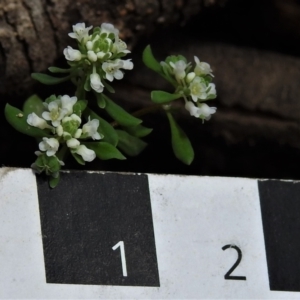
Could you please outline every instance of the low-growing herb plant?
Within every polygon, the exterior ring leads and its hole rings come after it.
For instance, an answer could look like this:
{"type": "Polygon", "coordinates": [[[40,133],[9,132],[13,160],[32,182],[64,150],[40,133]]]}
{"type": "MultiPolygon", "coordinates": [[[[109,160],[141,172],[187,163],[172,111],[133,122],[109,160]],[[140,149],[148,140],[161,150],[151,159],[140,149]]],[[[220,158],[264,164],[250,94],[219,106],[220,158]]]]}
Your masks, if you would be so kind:
{"type": "Polygon", "coordinates": [[[31,165],[35,172],[40,173],[45,172],[49,177],[49,185],[54,188],[59,182],[59,173],[69,152],[78,163],[83,165],[97,158],[104,160],[111,159],[123,160],[128,156],[135,156],[140,154],[147,144],[141,139],[151,133],[152,129],[141,125],[142,120],[136,117],[158,109],[163,109],[169,121],[171,132],[171,138],[173,151],[176,157],[185,164],[191,164],[194,158],[193,148],[187,136],[175,120],[172,114],[172,107],[175,101],[184,101],[184,107],[191,115],[202,120],[209,120],[216,111],[216,107],[209,107],[204,101],[216,98],[216,88],[212,82],[213,76],[209,63],[202,62],[195,56],[195,65],[188,63],[185,57],[180,55],[167,57],[164,61],[159,63],[153,55],[150,46],[146,47],[143,53],[143,60],[146,66],[157,73],[174,87],[174,93],[163,91],[152,91],[151,98],[154,103],[150,108],[144,108],[137,112],[130,114],[106,95],[115,92],[110,83],[123,78],[125,70],[133,69],[132,59],[123,59],[129,52],[126,43],[119,38],[119,31],[112,24],[104,23],[99,27],[95,27],[91,33],[92,26],[86,28],[85,23],[79,23],[73,26],[73,33],[68,33],[70,37],[77,40],[78,50],[68,46],[63,52],[69,66],[68,68],[49,67],[49,72],[66,76],[59,77],[33,72],[32,77],[45,85],[53,85],[70,80],[75,86],[75,95],[52,95],[43,101],[35,94],[25,101],[22,110],[7,104],[5,108],[5,115],[7,120],[16,130],[33,137],[38,141],[39,151],[35,152],[38,159],[31,165]],[[89,101],[96,101],[99,108],[97,112],[93,111],[89,106],[89,101]],[[115,121],[110,123],[103,118],[103,110],[115,121]]]}

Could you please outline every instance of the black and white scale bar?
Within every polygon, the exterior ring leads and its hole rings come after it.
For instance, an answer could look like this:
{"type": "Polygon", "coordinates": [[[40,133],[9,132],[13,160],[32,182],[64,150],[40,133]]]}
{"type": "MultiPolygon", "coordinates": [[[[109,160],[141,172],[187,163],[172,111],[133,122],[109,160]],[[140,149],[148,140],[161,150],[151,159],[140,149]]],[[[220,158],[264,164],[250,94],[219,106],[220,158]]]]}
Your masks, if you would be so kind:
{"type": "Polygon", "coordinates": [[[300,299],[300,182],[211,177],[124,174],[93,172],[66,172],[62,174],[62,181],[56,189],[50,190],[45,182],[36,178],[29,169],[19,169],[1,168],[0,173],[0,299],[192,299],[300,299]]]}

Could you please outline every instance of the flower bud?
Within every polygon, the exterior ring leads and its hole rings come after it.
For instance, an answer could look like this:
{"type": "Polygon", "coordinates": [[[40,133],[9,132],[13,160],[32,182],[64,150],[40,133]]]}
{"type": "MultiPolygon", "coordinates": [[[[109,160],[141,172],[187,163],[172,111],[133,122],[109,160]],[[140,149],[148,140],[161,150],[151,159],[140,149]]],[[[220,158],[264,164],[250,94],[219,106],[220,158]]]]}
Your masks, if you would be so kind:
{"type": "Polygon", "coordinates": [[[52,128],[51,126],[47,124],[47,122],[43,119],[39,117],[34,113],[32,113],[28,115],[27,119],[27,123],[32,126],[42,129],[48,128],[52,128]]]}
{"type": "Polygon", "coordinates": [[[66,59],[70,61],[77,61],[81,60],[82,56],[81,52],[78,50],[71,48],[73,47],[68,46],[68,47],[64,49],[63,53],[64,53],[66,59]]]}
{"type": "Polygon", "coordinates": [[[94,51],[88,51],[87,54],[88,59],[92,62],[96,62],[97,60],[97,56],[94,51]]]}
{"type": "Polygon", "coordinates": [[[186,78],[186,82],[189,83],[195,78],[196,74],[193,72],[191,72],[187,74],[186,78]]]}
{"type": "Polygon", "coordinates": [[[95,159],[96,155],[94,151],[90,149],[88,149],[85,145],[81,145],[76,149],[75,153],[76,153],[82,156],[83,160],[89,162],[93,161],[95,159]]]}
{"type": "Polygon", "coordinates": [[[104,92],[103,91],[104,85],[102,84],[99,74],[95,73],[94,73],[90,75],[90,82],[92,89],[93,89],[98,93],[104,92]]]}

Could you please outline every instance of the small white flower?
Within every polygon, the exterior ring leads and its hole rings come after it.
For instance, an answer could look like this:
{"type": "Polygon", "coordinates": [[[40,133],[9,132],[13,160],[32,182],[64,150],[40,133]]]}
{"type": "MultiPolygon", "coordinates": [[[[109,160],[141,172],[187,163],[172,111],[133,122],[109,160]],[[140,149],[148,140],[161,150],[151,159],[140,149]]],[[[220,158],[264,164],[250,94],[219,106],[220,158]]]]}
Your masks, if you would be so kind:
{"type": "Polygon", "coordinates": [[[189,87],[191,95],[192,98],[194,102],[197,102],[198,99],[202,99],[202,100],[206,99],[207,95],[206,91],[207,89],[206,83],[205,83],[204,79],[199,77],[195,77],[193,81],[190,83],[189,87]]]}
{"type": "Polygon", "coordinates": [[[187,74],[186,79],[187,83],[189,83],[195,78],[196,74],[193,72],[191,72],[187,74]]]}
{"type": "Polygon", "coordinates": [[[45,120],[39,117],[34,113],[32,113],[28,115],[27,119],[27,123],[32,126],[42,129],[49,128],[49,129],[53,128],[49,125],[47,123],[45,120]]]}
{"type": "Polygon", "coordinates": [[[123,64],[123,66],[121,68],[128,70],[132,70],[133,68],[133,62],[132,64],[131,59],[126,59],[128,60],[121,60],[123,64]]]}
{"type": "Polygon", "coordinates": [[[80,144],[80,143],[77,139],[73,138],[70,139],[66,141],[68,142],[66,142],[68,147],[70,148],[74,148],[74,149],[78,147],[80,144]]]}
{"type": "Polygon", "coordinates": [[[82,133],[82,129],[78,129],[74,135],[74,139],[75,137],[77,139],[78,137],[79,139],[82,133]]]}
{"type": "Polygon", "coordinates": [[[77,24],[72,26],[73,30],[73,32],[68,34],[70,37],[76,39],[80,42],[83,40],[81,39],[87,40],[89,36],[88,31],[94,26],[87,27],[86,29],[85,24],[86,23],[77,23],[77,24]]]}
{"type": "Polygon", "coordinates": [[[90,116],[87,123],[83,125],[82,130],[82,134],[87,137],[92,137],[93,140],[100,140],[101,138],[100,134],[97,132],[99,125],[99,120],[97,119],[90,120],[90,116]]]}
{"type": "Polygon", "coordinates": [[[68,46],[68,47],[64,49],[63,54],[64,54],[66,59],[70,61],[77,61],[81,60],[82,56],[81,52],[78,50],[71,48],[73,47],[68,46]]]}
{"type": "Polygon", "coordinates": [[[99,93],[103,92],[104,86],[101,81],[99,74],[95,73],[94,73],[90,75],[90,82],[92,89],[93,89],[98,93],[99,93]]]}
{"type": "Polygon", "coordinates": [[[212,117],[210,116],[215,113],[217,109],[216,107],[210,107],[206,104],[204,103],[200,103],[202,104],[198,104],[198,106],[200,111],[200,115],[199,117],[204,120],[208,120],[212,117]]]}
{"type": "Polygon", "coordinates": [[[122,53],[126,54],[132,52],[128,50],[127,51],[127,46],[125,42],[118,38],[117,37],[113,45],[113,50],[111,50],[115,53],[122,53]]]}
{"type": "Polygon", "coordinates": [[[65,95],[60,98],[61,102],[61,106],[63,110],[65,110],[68,115],[73,113],[73,107],[76,102],[77,102],[77,98],[76,96],[70,97],[67,95],[65,95]]]}
{"type": "Polygon", "coordinates": [[[194,56],[194,61],[195,59],[196,65],[194,71],[198,76],[210,74],[213,78],[212,70],[209,64],[205,62],[200,62],[199,58],[196,56],[194,56]]]}
{"type": "Polygon", "coordinates": [[[66,108],[62,109],[61,106],[61,100],[57,100],[53,101],[48,104],[46,103],[45,105],[49,111],[50,112],[46,112],[46,111],[42,113],[42,117],[46,120],[51,121],[53,126],[56,127],[60,125],[60,122],[68,112],[66,108]]]}
{"type": "Polygon", "coordinates": [[[82,156],[83,160],[89,162],[93,161],[95,159],[96,155],[94,151],[90,149],[89,149],[84,145],[80,145],[74,152],[82,156]]]}
{"type": "Polygon", "coordinates": [[[42,151],[46,151],[46,155],[49,156],[53,156],[57,151],[59,147],[59,143],[57,139],[53,138],[50,138],[44,137],[42,142],[39,143],[39,149],[42,151]]]}
{"type": "Polygon", "coordinates": [[[100,51],[98,52],[97,53],[97,58],[101,59],[108,53],[102,52],[104,51],[100,51]]]}
{"type": "Polygon", "coordinates": [[[92,50],[93,49],[93,45],[94,45],[93,41],[88,41],[87,40],[86,45],[87,50],[92,50]]]}
{"type": "Polygon", "coordinates": [[[123,72],[119,70],[119,69],[123,67],[124,64],[123,64],[122,60],[118,59],[114,61],[105,62],[102,64],[102,68],[105,72],[106,79],[112,82],[114,78],[119,80],[123,78],[123,72]]]}
{"type": "Polygon", "coordinates": [[[207,92],[207,97],[210,97],[215,98],[216,96],[216,91],[215,84],[213,83],[209,83],[208,88],[206,88],[210,91],[207,92]]]}
{"type": "Polygon", "coordinates": [[[70,115],[72,116],[67,116],[62,119],[62,123],[65,124],[63,123],[75,121],[76,124],[77,122],[76,126],[79,126],[81,123],[81,118],[77,115],[75,114],[70,115]]]}
{"type": "Polygon", "coordinates": [[[185,70],[187,66],[187,65],[183,60],[180,60],[173,63],[174,62],[170,62],[170,64],[173,69],[174,74],[177,80],[179,80],[183,79],[186,75],[185,70]]]}
{"type": "Polygon", "coordinates": [[[101,26],[101,34],[103,33],[107,33],[108,36],[110,33],[114,34],[115,39],[117,36],[118,38],[119,30],[115,28],[112,24],[106,23],[102,23],[101,26]]]}
{"type": "Polygon", "coordinates": [[[95,52],[91,50],[90,49],[87,53],[87,55],[88,59],[92,62],[96,62],[97,60],[97,54],[95,54],[95,52]]]}
{"type": "Polygon", "coordinates": [[[56,133],[58,136],[62,136],[63,134],[63,127],[60,125],[56,127],[56,133]]]}
{"type": "Polygon", "coordinates": [[[199,108],[192,102],[191,101],[187,101],[185,104],[185,109],[188,110],[191,116],[194,116],[198,118],[199,117],[201,112],[199,108]]]}

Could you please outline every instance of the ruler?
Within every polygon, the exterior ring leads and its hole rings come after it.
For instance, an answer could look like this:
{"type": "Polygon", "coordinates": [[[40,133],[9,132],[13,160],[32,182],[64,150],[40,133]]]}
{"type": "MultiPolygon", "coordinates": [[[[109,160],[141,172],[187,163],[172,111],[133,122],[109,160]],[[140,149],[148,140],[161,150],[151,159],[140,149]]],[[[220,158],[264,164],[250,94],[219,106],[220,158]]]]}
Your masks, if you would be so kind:
{"type": "Polygon", "coordinates": [[[262,180],[239,178],[210,177],[77,171],[64,172],[58,186],[52,191],[42,177],[36,177],[30,169],[1,168],[0,173],[0,299],[7,299],[208,299],[300,299],[300,181],[262,180]]]}

